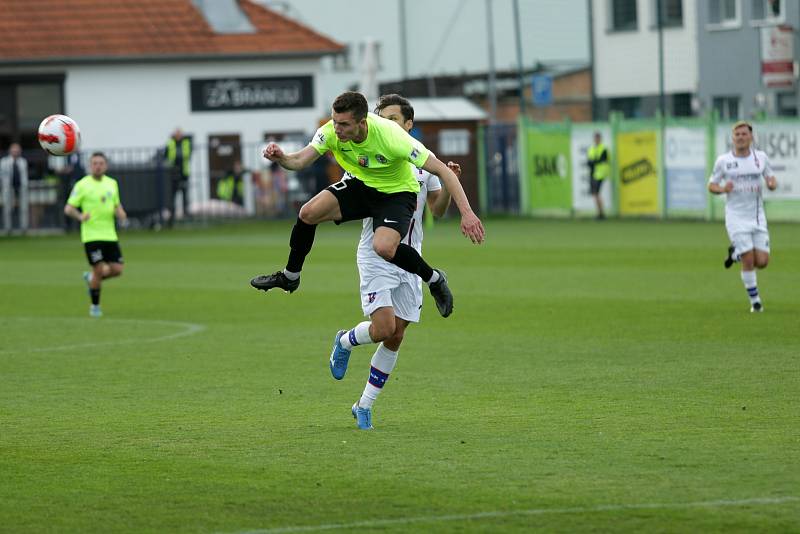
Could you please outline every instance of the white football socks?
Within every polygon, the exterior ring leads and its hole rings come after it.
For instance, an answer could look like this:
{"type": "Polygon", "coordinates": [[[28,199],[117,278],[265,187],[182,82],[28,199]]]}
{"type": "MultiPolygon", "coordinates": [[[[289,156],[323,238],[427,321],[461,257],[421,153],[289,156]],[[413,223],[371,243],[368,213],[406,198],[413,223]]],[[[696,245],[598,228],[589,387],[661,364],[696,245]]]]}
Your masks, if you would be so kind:
{"type": "Polygon", "coordinates": [[[396,364],[398,353],[387,349],[381,342],[376,350],[372,358],[369,378],[358,404],[361,408],[371,408],[374,402],[384,386],[396,364]]]}
{"type": "Polygon", "coordinates": [[[760,301],[760,299],[757,287],[757,277],[755,271],[741,271],[741,278],[744,285],[748,294],[751,304],[753,304],[760,301]]]}
{"type": "Polygon", "coordinates": [[[353,347],[358,345],[374,343],[369,334],[370,321],[365,321],[360,323],[350,330],[345,332],[340,338],[340,342],[343,347],[348,350],[352,350],[353,347]]]}

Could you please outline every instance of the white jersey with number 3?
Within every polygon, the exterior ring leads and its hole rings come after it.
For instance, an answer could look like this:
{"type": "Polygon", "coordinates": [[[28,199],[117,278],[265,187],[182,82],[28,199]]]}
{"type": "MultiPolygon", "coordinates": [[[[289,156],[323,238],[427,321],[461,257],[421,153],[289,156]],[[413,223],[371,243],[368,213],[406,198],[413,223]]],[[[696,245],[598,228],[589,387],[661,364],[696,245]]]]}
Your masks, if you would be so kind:
{"type": "Polygon", "coordinates": [[[757,229],[766,230],[767,224],[763,202],[763,196],[764,178],[774,175],[765,152],[751,148],[749,156],[739,157],[732,152],[725,153],[717,158],[709,182],[721,185],[731,181],[734,186],[733,190],[726,194],[726,226],[730,234],[741,232],[749,232],[757,229]]]}

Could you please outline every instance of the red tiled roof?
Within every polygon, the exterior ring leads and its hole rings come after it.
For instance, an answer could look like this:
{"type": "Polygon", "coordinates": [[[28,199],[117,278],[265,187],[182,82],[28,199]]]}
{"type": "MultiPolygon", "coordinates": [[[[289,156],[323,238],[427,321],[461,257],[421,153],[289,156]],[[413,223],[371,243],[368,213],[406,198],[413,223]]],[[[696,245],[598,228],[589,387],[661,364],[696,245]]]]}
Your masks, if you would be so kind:
{"type": "Polygon", "coordinates": [[[204,57],[242,55],[265,55],[319,54],[341,51],[342,45],[298,23],[249,0],[238,1],[257,33],[216,34],[191,0],[0,0],[0,63],[63,59],[68,60],[119,58],[155,58],[167,56],[193,56],[204,57]]]}

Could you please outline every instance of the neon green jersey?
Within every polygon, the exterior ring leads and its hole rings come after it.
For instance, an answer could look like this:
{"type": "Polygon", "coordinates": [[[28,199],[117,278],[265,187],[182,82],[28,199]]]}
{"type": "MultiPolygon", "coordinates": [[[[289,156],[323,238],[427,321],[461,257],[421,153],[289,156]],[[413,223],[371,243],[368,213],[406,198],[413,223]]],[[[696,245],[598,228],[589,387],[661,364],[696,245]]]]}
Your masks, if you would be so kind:
{"type": "Polygon", "coordinates": [[[409,192],[417,193],[420,187],[408,162],[421,169],[429,155],[429,150],[397,124],[372,113],[367,114],[368,135],[362,143],[340,141],[336,136],[332,119],[319,128],[310,143],[321,155],[330,151],[340,165],[349,175],[362,181],[366,185],[384,193],[409,192]]]}
{"type": "Polygon", "coordinates": [[[81,239],[84,243],[94,241],[118,241],[115,225],[115,209],[120,203],[118,184],[113,178],[103,175],[100,180],[94,179],[92,175],[87,175],[75,184],[68,200],[68,204],[80,209],[85,213],[89,213],[91,218],[81,223],[81,239]]]}

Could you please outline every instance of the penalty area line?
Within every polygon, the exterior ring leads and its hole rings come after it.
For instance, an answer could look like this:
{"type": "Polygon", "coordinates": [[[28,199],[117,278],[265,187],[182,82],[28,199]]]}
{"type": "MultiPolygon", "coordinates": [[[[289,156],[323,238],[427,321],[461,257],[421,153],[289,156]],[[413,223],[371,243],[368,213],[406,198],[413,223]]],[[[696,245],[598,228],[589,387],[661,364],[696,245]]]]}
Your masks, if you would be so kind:
{"type": "Polygon", "coordinates": [[[331,530],[347,530],[363,528],[376,528],[419,523],[431,523],[451,521],[464,521],[513,517],[567,514],[581,514],[638,510],[655,510],[757,506],[778,505],[800,501],[799,497],[792,496],[771,498],[756,498],[737,500],[723,500],[676,503],[611,504],[586,507],[548,508],[528,509],[512,511],[490,511],[471,514],[436,515],[390,519],[302,526],[293,526],[239,531],[234,534],[277,534],[301,532],[313,532],[331,530]]]}

